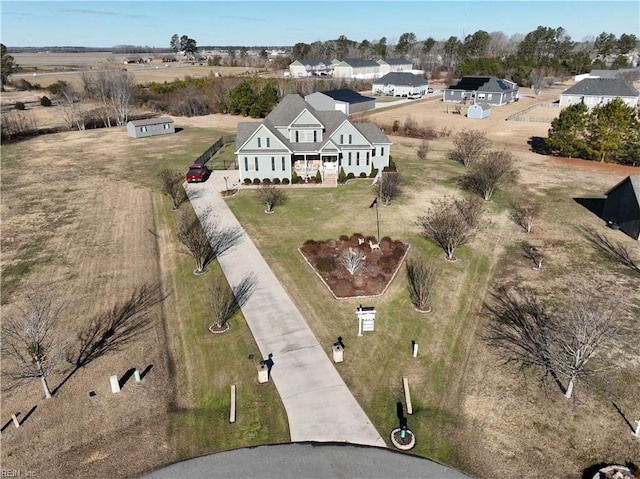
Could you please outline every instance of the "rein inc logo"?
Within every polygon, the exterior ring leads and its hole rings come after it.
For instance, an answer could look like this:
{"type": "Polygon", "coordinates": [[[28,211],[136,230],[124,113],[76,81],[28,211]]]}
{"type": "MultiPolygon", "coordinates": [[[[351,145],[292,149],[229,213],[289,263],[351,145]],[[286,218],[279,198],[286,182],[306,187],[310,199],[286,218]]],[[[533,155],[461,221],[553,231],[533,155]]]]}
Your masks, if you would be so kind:
{"type": "Polygon", "coordinates": [[[0,477],[38,477],[35,471],[26,470],[10,469],[1,469],[0,477]]]}

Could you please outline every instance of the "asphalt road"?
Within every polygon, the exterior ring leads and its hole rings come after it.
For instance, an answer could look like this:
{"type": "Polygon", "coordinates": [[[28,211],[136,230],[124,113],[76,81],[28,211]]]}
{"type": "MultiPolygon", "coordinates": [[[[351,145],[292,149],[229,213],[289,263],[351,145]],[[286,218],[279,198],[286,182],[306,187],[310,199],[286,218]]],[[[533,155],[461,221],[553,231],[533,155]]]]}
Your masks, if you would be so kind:
{"type": "Polygon", "coordinates": [[[435,462],[416,456],[387,449],[373,447],[328,443],[293,443],[278,445],[267,445],[230,451],[201,457],[178,463],[145,475],[141,479],[232,479],[272,479],[399,479],[470,479],[470,477],[456,470],[435,462]]]}

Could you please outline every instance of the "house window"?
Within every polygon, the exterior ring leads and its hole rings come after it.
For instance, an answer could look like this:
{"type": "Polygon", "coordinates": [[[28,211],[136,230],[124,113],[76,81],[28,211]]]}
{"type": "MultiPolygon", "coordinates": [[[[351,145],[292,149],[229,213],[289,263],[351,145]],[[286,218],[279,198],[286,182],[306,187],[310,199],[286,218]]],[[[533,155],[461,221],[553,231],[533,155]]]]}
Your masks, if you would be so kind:
{"type": "Polygon", "coordinates": [[[381,147],[381,153],[380,151],[381,156],[384,156],[385,152],[384,154],[384,147],[381,147]]]}
{"type": "Polygon", "coordinates": [[[258,157],[254,157],[255,171],[258,171],[259,169],[258,161],[258,157]]]}
{"type": "Polygon", "coordinates": [[[356,166],[359,166],[360,164],[360,152],[356,152],[356,166]]]}
{"type": "Polygon", "coordinates": [[[340,137],[340,144],[343,144],[344,142],[344,135],[341,134],[340,137]]]}
{"type": "Polygon", "coordinates": [[[370,152],[367,151],[366,154],[366,166],[369,166],[370,158],[370,152]]]}
{"type": "Polygon", "coordinates": [[[275,171],[275,157],[271,157],[271,163],[272,171],[275,171]]]}
{"type": "Polygon", "coordinates": [[[245,171],[249,171],[248,160],[248,158],[246,157],[244,157],[244,167],[245,171]]]}
{"type": "Polygon", "coordinates": [[[141,127],[141,131],[144,132],[148,131],[147,130],[147,128],[148,127],[145,126],[141,127]]]}
{"type": "Polygon", "coordinates": [[[352,162],[352,152],[348,152],[348,166],[351,166],[352,162]]]}
{"type": "Polygon", "coordinates": [[[257,139],[257,145],[259,149],[261,146],[261,139],[259,136],[257,139]]]}
{"type": "Polygon", "coordinates": [[[350,144],[352,144],[352,136],[350,133],[348,137],[349,143],[350,144]]]}
{"type": "Polygon", "coordinates": [[[270,146],[270,139],[268,136],[266,139],[266,147],[269,148],[270,146]]]}
{"type": "Polygon", "coordinates": [[[317,132],[315,129],[313,132],[313,142],[317,142],[318,141],[317,138],[317,132]]]}
{"type": "Polygon", "coordinates": [[[488,93],[490,94],[487,94],[487,98],[488,100],[492,100],[492,94],[488,93]]]}
{"type": "Polygon", "coordinates": [[[285,156],[281,157],[281,161],[282,171],[285,171],[286,167],[285,166],[285,157],[283,157],[285,156]]]}
{"type": "Polygon", "coordinates": [[[376,150],[375,146],[372,150],[372,157],[375,157],[376,155],[376,150]]]}
{"type": "Polygon", "coordinates": [[[299,132],[297,131],[295,131],[295,142],[298,143],[299,141],[299,132]]]}

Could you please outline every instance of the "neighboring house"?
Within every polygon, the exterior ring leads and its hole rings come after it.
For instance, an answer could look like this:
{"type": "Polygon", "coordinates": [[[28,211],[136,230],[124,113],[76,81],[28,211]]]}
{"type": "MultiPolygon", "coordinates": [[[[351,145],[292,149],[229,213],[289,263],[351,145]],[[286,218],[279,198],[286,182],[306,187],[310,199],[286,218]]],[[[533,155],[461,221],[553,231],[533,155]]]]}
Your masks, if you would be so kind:
{"type": "Polygon", "coordinates": [[[152,119],[134,120],[127,122],[127,128],[128,136],[135,138],[140,138],[175,133],[175,128],[173,119],[166,117],[161,117],[152,119]]]}
{"type": "Polygon", "coordinates": [[[342,111],[318,111],[299,95],[291,94],[286,96],[262,122],[241,122],[237,124],[236,151],[240,180],[291,179],[293,171],[301,178],[313,178],[319,170],[325,185],[336,185],[341,167],[346,174],[353,173],[356,177],[363,173],[370,175],[372,168],[381,169],[389,165],[389,154],[392,143],[378,127],[369,123],[352,123],[342,111]]]}
{"type": "Polygon", "coordinates": [[[603,210],[602,217],[612,226],[619,229],[634,239],[640,239],[640,175],[629,176],[605,193],[607,197],[603,210]]]}
{"type": "Polygon", "coordinates": [[[476,119],[480,119],[489,117],[491,112],[491,106],[485,103],[474,103],[468,108],[467,115],[468,118],[476,119]]]}
{"type": "Polygon", "coordinates": [[[382,76],[387,74],[391,72],[410,72],[413,68],[412,62],[403,58],[394,58],[390,59],[381,59],[376,61],[380,66],[379,74],[382,76]]]}
{"type": "Polygon", "coordinates": [[[583,103],[589,108],[599,105],[605,104],[616,98],[620,98],[625,104],[631,107],[636,107],[638,103],[639,92],[627,82],[623,80],[615,78],[588,78],[579,82],[561,93],[560,98],[560,107],[565,107],[574,104],[583,103]]]}
{"type": "Polygon", "coordinates": [[[422,95],[426,94],[428,86],[428,82],[421,76],[406,72],[391,72],[378,79],[373,81],[372,88],[373,95],[386,95],[404,97],[411,95],[422,95]]]}
{"type": "Polygon", "coordinates": [[[609,70],[595,69],[588,73],[577,75],[574,76],[574,80],[578,82],[588,78],[609,78],[616,79],[614,78],[623,79],[626,77],[640,78],[640,68],[630,68],[614,70],[609,70]]]}
{"type": "Polygon", "coordinates": [[[371,110],[375,108],[375,98],[364,96],[357,92],[349,89],[340,89],[321,92],[316,92],[306,96],[304,100],[317,110],[324,111],[341,111],[347,115],[354,113],[371,110]]]}
{"type": "Polygon", "coordinates": [[[500,79],[494,76],[467,76],[462,78],[459,82],[445,89],[443,95],[443,101],[450,102],[463,102],[473,100],[479,103],[486,103],[492,105],[504,105],[518,100],[519,86],[514,82],[504,79],[500,79]]]}
{"type": "Polygon", "coordinates": [[[375,60],[357,59],[345,59],[341,61],[334,61],[333,76],[337,78],[373,79],[380,76],[380,66],[375,60]]]}
{"type": "Polygon", "coordinates": [[[320,76],[327,76],[333,74],[333,63],[328,60],[296,60],[290,64],[289,69],[290,76],[295,78],[299,77],[320,76]]]}

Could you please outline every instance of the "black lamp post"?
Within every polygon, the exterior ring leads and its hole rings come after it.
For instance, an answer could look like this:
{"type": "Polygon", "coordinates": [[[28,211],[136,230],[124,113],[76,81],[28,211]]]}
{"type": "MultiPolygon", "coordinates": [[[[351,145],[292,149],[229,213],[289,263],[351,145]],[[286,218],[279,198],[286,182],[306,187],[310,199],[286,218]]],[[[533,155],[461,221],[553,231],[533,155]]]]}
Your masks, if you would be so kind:
{"type": "Polygon", "coordinates": [[[225,184],[225,191],[228,191],[228,183],[227,185],[228,177],[226,176],[222,177],[224,178],[225,184]]]}

